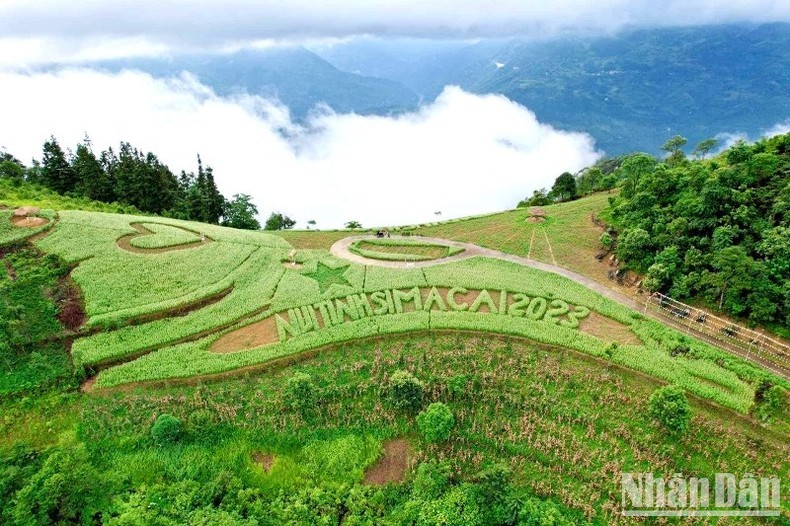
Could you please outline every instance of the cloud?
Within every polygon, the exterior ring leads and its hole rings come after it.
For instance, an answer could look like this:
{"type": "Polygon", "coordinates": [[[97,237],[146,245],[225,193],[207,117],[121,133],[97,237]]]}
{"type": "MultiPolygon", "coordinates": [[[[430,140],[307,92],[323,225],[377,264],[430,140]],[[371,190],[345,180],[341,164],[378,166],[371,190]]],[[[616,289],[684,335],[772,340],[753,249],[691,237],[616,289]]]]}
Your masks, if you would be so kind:
{"type": "MultiPolygon", "coordinates": [[[[740,131],[738,132],[724,132],[717,134],[715,138],[719,141],[719,147],[716,153],[720,153],[728,149],[737,143],[741,141],[748,143],[752,143],[758,140],[752,138],[745,132],[740,131]]],[[[790,132],[790,121],[784,121],[776,124],[769,128],[763,130],[758,138],[768,138],[778,135],[782,135],[790,132]]]]}
{"type": "Polygon", "coordinates": [[[600,158],[589,135],[561,132],[538,122],[533,113],[500,95],[477,96],[449,86],[434,103],[415,112],[395,117],[340,115],[326,109],[314,113],[306,124],[296,125],[283,105],[254,95],[223,99],[188,75],[170,79],[155,79],[145,73],[126,71],[114,74],[82,69],[69,69],[47,74],[0,73],[0,100],[14,102],[3,107],[4,121],[15,125],[2,127],[0,145],[24,161],[41,156],[41,144],[52,133],[64,147],[76,145],[87,131],[97,151],[125,140],[139,148],[156,153],[174,172],[196,169],[196,153],[214,168],[220,189],[227,196],[240,192],[253,194],[263,216],[277,209],[297,219],[301,225],[313,218],[324,228],[339,227],[352,218],[367,226],[402,224],[432,220],[437,210],[446,218],[507,209],[534,189],[549,186],[562,171],[577,171],[600,158]]]}
{"type": "Polygon", "coordinates": [[[316,2],[312,0],[227,0],[222,2],[201,0],[177,0],[166,2],[148,0],[122,1],[86,0],[80,2],[5,0],[0,2],[0,50],[9,50],[12,43],[26,42],[27,49],[48,50],[61,59],[69,49],[78,54],[92,55],[107,47],[123,52],[124,46],[113,42],[135,42],[126,53],[149,52],[153,49],[213,48],[270,39],[302,42],[310,39],[343,38],[360,35],[397,36],[428,38],[476,38],[544,35],[567,31],[611,32],[627,26],[661,26],[790,21],[790,2],[782,0],[664,0],[658,3],[652,0],[555,0],[547,3],[534,0],[499,0],[493,3],[480,0],[345,0],[341,2],[316,2]]]}

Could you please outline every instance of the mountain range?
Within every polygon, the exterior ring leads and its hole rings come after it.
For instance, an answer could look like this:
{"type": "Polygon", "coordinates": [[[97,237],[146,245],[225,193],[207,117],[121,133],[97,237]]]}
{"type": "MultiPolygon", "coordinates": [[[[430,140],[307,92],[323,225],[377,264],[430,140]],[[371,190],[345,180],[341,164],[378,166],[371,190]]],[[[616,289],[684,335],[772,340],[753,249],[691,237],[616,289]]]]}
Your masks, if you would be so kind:
{"type": "Polygon", "coordinates": [[[139,69],[157,76],[171,76],[187,70],[222,95],[243,92],[275,97],[288,106],[294,119],[304,119],[313,108],[322,103],[341,113],[390,115],[412,110],[435,99],[446,85],[457,85],[470,92],[501,94],[533,111],[540,121],[561,129],[589,133],[604,152],[613,155],[634,151],[658,152],[661,144],[676,133],[688,137],[690,145],[715,135],[740,133],[755,137],[790,118],[790,24],[768,24],[649,29],[636,29],[608,36],[569,36],[540,40],[533,38],[484,40],[476,42],[362,38],[332,45],[313,46],[311,50],[298,46],[243,51],[221,55],[186,55],[160,59],[130,59],[93,64],[112,70],[127,68],[139,69]]]}

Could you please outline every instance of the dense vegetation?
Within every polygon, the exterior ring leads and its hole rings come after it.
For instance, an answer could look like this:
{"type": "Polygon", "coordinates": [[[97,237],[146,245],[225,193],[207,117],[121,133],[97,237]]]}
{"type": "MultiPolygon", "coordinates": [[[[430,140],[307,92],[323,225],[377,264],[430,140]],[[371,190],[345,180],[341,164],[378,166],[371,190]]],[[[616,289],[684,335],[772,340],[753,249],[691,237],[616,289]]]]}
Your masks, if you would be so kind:
{"type": "Polygon", "coordinates": [[[149,524],[424,524],[505,525],[626,524],[619,514],[620,491],[619,470],[709,476],[718,471],[788,476],[786,436],[692,400],[693,432],[682,435],[670,434],[648,414],[650,394],[659,386],[654,381],[562,351],[513,340],[463,335],[433,335],[340,345],[294,366],[211,384],[80,395],[62,394],[1,401],[0,452],[0,523],[17,525],[67,523],[149,524]],[[408,470],[403,483],[386,486],[363,485],[363,476],[381,453],[383,442],[396,437],[408,440],[408,470]],[[388,393],[394,376],[417,379],[419,390],[401,388],[406,405],[397,405],[388,393]],[[417,414],[436,403],[449,409],[431,425],[417,414]],[[420,428],[440,432],[437,444],[421,437],[420,428]]]}
{"type": "Polygon", "coordinates": [[[620,196],[612,200],[612,218],[618,230],[617,255],[633,269],[646,273],[645,284],[650,289],[665,292],[678,299],[694,298],[733,315],[744,317],[755,323],[770,323],[780,326],[790,324],[790,134],[759,141],[752,145],[740,143],[711,159],[687,159],[682,150],[683,142],[665,145],[670,154],[662,163],[646,155],[634,156],[625,161],[621,169],[625,182],[620,196]]]}
{"type": "Polygon", "coordinates": [[[55,256],[43,256],[34,249],[27,247],[13,248],[0,246],[0,400],[12,396],[61,385],[72,385],[73,379],[71,362],[63,341],[56,338],[64,331],[58,315],[68,315],[72,299],[68,281],[64,279],[70,269],[62,260],[55,256]]]}

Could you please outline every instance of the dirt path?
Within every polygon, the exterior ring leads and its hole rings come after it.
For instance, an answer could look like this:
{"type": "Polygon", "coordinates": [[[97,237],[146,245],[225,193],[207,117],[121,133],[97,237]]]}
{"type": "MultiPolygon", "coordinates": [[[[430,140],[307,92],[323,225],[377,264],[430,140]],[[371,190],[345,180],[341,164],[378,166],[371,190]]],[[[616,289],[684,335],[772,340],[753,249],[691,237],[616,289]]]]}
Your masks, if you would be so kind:
{"type": "Polygon", "coordinates": [[[349,247],[353,242],[363,239],[369,239],[371,236],[355,236],[338,240],[329,250],[333,256],[351,261],[358,264],[394,268],[419,268],[456,262],[475,257],[486,257],[498,259],[560,275],[593,290],[601,295],[680,331],[685,332],[718,348],[756,364],[790,381],[790,371],[732,345],[714,339],[664,315],[646,309],[645,305],[590,278],[565,268],[478,246],[473,244],[430,237],[419,237],[425,242],[438,244],[465,249],[457,255],[437,260],[405,263],[397,261],[384,261],[366,258],[349,252],[349,247]]]}
{"type": "MultiPolygon", "coordinates": [[[[203,240],[199,239],[193,242],[160,248],[141,248],[131,245],[132,239],[156,234],[139,223],[131,223],[130,225],[139,233],[123,236],[117,240],[117,246],[123,250],[133,253],[144,254],[158,254],[181,250],[190,249],[205,245],[213,242],[213,240],[207,236],[203,235],[203,240]]],[[[166,225],[193,233],[201,237],[201,234],[184,228],[173,225],[166,225]]]]}

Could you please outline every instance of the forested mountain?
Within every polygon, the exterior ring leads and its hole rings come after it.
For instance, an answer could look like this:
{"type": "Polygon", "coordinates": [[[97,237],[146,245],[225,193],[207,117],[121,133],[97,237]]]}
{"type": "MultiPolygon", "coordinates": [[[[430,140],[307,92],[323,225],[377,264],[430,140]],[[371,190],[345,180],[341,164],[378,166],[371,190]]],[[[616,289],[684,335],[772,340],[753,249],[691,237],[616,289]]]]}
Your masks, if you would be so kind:
{"type": "Polygon", "coordinates": [[[644,284],[648,289],[666,292],[678,299],[694,298],[731,314],[746,317],[756,323],[790,324],[790,134],[759,141],[752,145],[740,143],[712,159],[686,160],[679,143],[663,163],[645,155],[638,155],[625,160],[621,168],[624,184],[621,195],[613,201],[613,219],[620,231],[616,253],[633,269],[647,273],[644,284]]]}
{"type": "Polygon", "coordinates": [[[772,24],[759,26],[722,26],[631,30],[612,36],[558,38],[545,41],[508,40],[439,47],[427,44],[422,55],[414,51],[414,42],[401,43],[411,61],[387,61],[387,56],[397,56],[397,45],[385,42],[351,43],[318,52],[338,66],[397,80],[431,101],[447,84],[454,84],[476,93],[501,93],[533,110],[540,120],[561,128],[589,132],[609,155],[638,151],[658,153],[657,146],[676,133],[685,134],[692,144],[719,133],[744,132],[755,138],[765,130],[790,118],[790,101],[786,86],[790,85],[790,24],[772,24]]]}
{"type": "Polygon", "coordinates": [[[284,47],[261,50],[245,50],[227,55],[210,54],[177,56],[169,59],[131,59],[98,63],[100,67],[114,71],[125,69],[138,69],[159,77],[177,75],[183,71],[188,71],[220,94],[226,95],[240,92],[275,97],[288,106],[294,117],[301,118],[318,104],[325,103],[338,112],[354,112],[364,114],[387,114],[414,108],[418,103],[418,95],[396,81],[358,75],[340,70],[318,56],[302,47],[284,47]]]}

